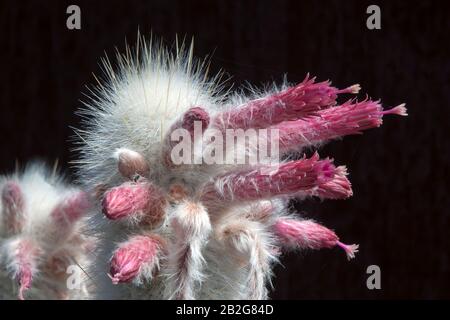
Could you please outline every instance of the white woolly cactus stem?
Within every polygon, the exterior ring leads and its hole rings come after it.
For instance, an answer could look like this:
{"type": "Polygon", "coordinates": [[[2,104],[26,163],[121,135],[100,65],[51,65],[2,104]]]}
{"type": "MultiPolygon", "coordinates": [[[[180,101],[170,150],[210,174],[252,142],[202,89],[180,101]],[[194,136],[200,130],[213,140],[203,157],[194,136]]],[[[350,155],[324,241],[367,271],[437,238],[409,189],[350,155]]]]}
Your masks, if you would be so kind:
{"type": "Polygon", "coordinates": [[[22,229],[25,222],[24,211],[24,200],[22,192],[17,182],[13,181],[8,181],[3,187],[2,193],[3,215],[3,223],[5,227],[7,233],[13,235],[19,233],[22,229]]]}
{"type": "Polygon", "coordinates": [[[56,172],[50,173],[44,166],[37,164],[27,166],[23,173],[19,173],[6,177],[0,177],[1,202],[0,211],[0,218],[3,222],[0,226],[0,289],[0,297],[10,299],[14,297],[14,293],[6,289],[7,283],[12,281],[18,284],[18,299],[24,299],[28,297],[33,299],[87,298],[89,296],[88,287],[81,274],[83,265],[87,268],[89,252],[92,248],[94,243],[92,238],[84,234],[84,217],[89,207],[89,201],[86,193],[65,184],[62,179],[57,176],[56,172]],[[66,271],[70,264],[76,265],[81,276],[79,280],[80,288],[71,291],[66,282],[68,277],[66,271]]]}
{"type": "Polygon", "coordinates": [[[242,219],[231,223],[222,229],[220,236],[220,240],[225,244],[226,250],[235,260],[236,268],[246,268],[248,273],[246,281],[248,284],[248,299],[259,300],[268,298],[268,292],[267,283],[270,282],[271,270],[271,264],[275,259],[275,253],[271,247],[270,238],[264,234],[264,226],[257,222],[242,219]]]}
{"type": "Polygon", "coordinates": [[[171,246],[168,259],[169,269],[168,283],[166,291],[166,294],[169,299],[195,299],[196,287],[199,287],[204,279],[203,270],[205,263],[202,252],[211,231],[211,226],[208,214],[203,206],[199,203],[188,200],[184,200],[175,207],[171,222],[175,238],[171,246]]]}

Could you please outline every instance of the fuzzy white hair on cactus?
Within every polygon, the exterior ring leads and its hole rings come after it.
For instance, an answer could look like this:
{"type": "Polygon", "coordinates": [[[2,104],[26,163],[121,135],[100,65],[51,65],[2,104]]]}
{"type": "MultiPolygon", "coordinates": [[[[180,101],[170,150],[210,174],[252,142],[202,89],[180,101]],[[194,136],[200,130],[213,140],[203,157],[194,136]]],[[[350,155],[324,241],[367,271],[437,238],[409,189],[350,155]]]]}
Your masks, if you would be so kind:
{"type": "MultiPolygon", "coordinates": [[[[275,129],[279,131],[279,145],[283,155],[368,129],[380,126],[385,114],[407,115],[404,104],[384,112],[380,103],[366,99],[362,101],[350,100],[340,106],[337,102],[338,95],[358,94],[360,87],[356,84],[341,90],[333,87],[329,81],[317,82],[308,76],[301,83],[294,85],[287,83],[265,92],[224,94],[221,90],[220,75],[209,79],[206,62],[196,62],[193,57],[193,44],[187,50],[182,43],[173,54],[154,41],[147,42],[139,36],[137,45],[133,50],[127,47],[125,54],[117,54],[115,69],[107,58],[103,60],[105,75],[91,91],[91,97],[80,112],[83,118],[83,128],[76,131],[79,157],[77,162],[79,181],[98,197],[92,226],[101,240],[95,268],[91,273],[98,287],[98,298],[181,299],[267,299],[274,265],[284,250],[342,247],[350,260],[357,251],[358,245],[344,245],[334,232],[317,223],[288,214],[287,203],[289,198],[318,197],[322,199],[345,199],[353,194],[345,166],[335,166],[332,159],[321,159],[317,153],[309,158],[276,163],[240,164],[207,164],[191,157],[192,163],[174,163],[172,152],[178,143],[171,138],[175,130],[182,129],[194,137],[194,124],[200,123],[204,130],[213,129],[224,134],[230,130],[275,129]]],[[[227,155],[236,159],[258,150],[258,145],[239,145],[236,153],[227,155]]],[[[211,141],[202,136],[192,141],[192,150],[201,145],[207,149],[211,141]]]]}
{"type": "Polygon", "coordinates": [[[45,165],[36,162],[28,165],[23,171],[19,171],[7,176],[0,176],[1,203],[0,213],[0,297],[4,299],[24,298],[37,299],[83,299],[88,298],[88,284],[81,268],[87,267],[89,253],[92,249],[94,242],[92,238],[84,234],[85,215],[88,211],[89,201],[87,194],[79,189],[69,185],[64,180],[58,173],[55,166],[53,171],[48,170],[45,165]],[[79,272],[75,275],[81,278],[73,279],[79,283],[75,288],[68,285],[68,279],[73,272],[67,272],[69,266],[75,266],[79,272]]]}

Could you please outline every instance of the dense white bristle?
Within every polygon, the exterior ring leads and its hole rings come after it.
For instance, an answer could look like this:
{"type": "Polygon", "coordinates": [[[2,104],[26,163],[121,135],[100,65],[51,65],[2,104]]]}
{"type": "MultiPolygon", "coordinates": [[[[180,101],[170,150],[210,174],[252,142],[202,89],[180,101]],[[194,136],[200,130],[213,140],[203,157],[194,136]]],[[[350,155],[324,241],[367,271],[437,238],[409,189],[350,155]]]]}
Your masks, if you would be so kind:
{"type": "Polygon", "coordinates": [[[0,176],[1,207],[0,214],[0,287],[0,297],[6,299],[15,299],[18,294],[20,298],[31,299],[57,299],[78,298],[84,299],[89,297],[87,280],[82,267],[87,268],[89,252],[95,243],[93,239],[84,234],[85,220],[83,216],[88,210],[88,200],[80,190],[67,184],[56,171],[50,172],[43,164],[34,163],[29,165],[22,171],[6,176],[0,176]],[[70,275],[76,273],[74,280],[78,285],[69,288],[67,283],[70,275]]]}

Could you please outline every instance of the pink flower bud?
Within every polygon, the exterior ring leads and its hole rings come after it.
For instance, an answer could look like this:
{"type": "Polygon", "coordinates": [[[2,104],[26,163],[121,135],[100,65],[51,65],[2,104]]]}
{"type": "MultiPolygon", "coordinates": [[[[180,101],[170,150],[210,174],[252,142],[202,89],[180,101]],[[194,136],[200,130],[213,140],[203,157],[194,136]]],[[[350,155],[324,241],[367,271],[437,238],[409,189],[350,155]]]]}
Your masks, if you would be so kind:
{"type": "Polygon", "coordinates": [[[344,250],[347,256],[347,259],[350,260],[354,258],[355,258],[355,254],[359,251],[359,245],[355,244],[349,245],[347,245],[339,241],[335,244],[344,250]]]}
{"type": "Polygon", "coordinates": [[[187,130],[191,133],[191,137],[194,133],[194,125],[196,121],[200,121],[202,125],[202,130],[205,131],[209,125],[210,119],[209,115],[207,111],[200,107],[192,107],[194,108],[190,108],[183,116],[181,124],[180,122],[180,127],[187,130]]]}
{"type": "Polygon", "coordinates": [[[2,192],[2,200],[4,211],[4,215],[3,217],[6,228],[11,234],[15,234],[21,231],[25,222],[24,211],[25,201],[21,190],[19,184],[13,181],[9,181],[5,183],[2,192]]]}
{"type": "Polygon", "coordinates": [[[111,262],[111,266],[110,270],[111,278],[114,284],[121,282],[128,282],[137,277],[144,265],[154,264],[156,267],[157,261],[157,257],[161,244],[160,240],[155,236],[134,236],[126,242],[120,245],[113,255],[111,262]]]}
{"type": "MultiPolygon", "coordinates": [[[[195,143],[194,139],[196,139],[194,130],[196,124],[200,125],[201,131],[199,134],[203,134],[208,127],[210,122],[210,117],[207,111],[200,107],[192,107],[184,113],[181,119],[175,122],[168,131],[164,140],[163,152],[163,156],[164,162],[169,167],[174,166],[171,157],[171,153],[173,148],[179,141],[172,141],[171,135],[175,130],[179,129],[183,129],[188,131],[190,135],[192,143],[195,143]]],[[[197,138],[201,139],[202,135],[197,138]]]]}
{"type": "Polygon", "coordinates": [[[103,212],[105,216],[112,220],[127,218],[137,221],[143,221],[151,224],[155,224],[161,221],[164,214],[164,210],[166,205],[166,201],[163,194],[154,186],[148,182],[126,182],[119,186],[111,189],[105,194],[102,203],[103,212]]]}
{"type": "Polygon", "coordinates": [[[118,169],[122,176],[129,179],[133,179],[135,175],[139,175],[143,177],[148,176],[149,172],[149,166],[147,162],[144,157],[140,154],[134,151],[124,148],[120,148],[116,150],[114,155],[118,162],[118,169]]]}

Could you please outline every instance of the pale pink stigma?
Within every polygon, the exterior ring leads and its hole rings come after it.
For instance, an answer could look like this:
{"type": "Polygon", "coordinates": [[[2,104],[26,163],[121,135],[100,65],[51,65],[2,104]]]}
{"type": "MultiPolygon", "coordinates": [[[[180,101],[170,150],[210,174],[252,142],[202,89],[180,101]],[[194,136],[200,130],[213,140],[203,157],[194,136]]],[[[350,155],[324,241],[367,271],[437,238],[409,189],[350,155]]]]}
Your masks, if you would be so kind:
{"type": "Polygon", "coordinates": [[[143,264],[151,263],[156,259],[161,243],[156,238],[147,236],[135,236],[126,242],[120,245],[118,249],[114,253],[113,257],[111,261],[110,276],[114,284],[117,284],[121,282],[128,282],[133,280],[139,273],[143,264]]]}
{"type": "Polygon", "coordinates": [[[345,252],[347,256],[347,259],[350,260],[354,258],[355,258],[355,253],[359,252],[358,251],[359,245],[356,244],[348,245],[341,243],[343,242],[337,241],[336,245],[342,248],[345,252]]]}
{"type": "Polygon", "coordinates": [[[18,233],[22,229],[25,222],[24,211],[25,201],[21,190],[19,184],[13,181],[8,181],[4,186],[2,192],[2,201],[4,208],[4,217],[3,217],[6,228],[10,233],[18,233]]]}
{"type": "Polygon", "coordinates": [[[403,116],[408,116],[407,112],[407,108],[406,108],[404,103],[403,103],[391,109],[383,111],[382,114],[393,114],[403,116]]]}
{"type": "Polygon", "coordinates": [[[354,84],[356,85],[353,85],[344,89],[338,90],[337,93],[341,93],[358,94],[361,89],[360,85],[358,84],[354,84]]]}

